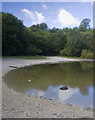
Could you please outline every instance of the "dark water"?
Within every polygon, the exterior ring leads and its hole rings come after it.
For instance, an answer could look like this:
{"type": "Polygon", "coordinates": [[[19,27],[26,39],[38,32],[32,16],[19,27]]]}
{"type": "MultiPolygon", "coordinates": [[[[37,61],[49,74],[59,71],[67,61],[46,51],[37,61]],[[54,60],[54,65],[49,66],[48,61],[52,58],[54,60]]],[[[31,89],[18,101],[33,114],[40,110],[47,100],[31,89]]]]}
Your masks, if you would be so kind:
{"type": "Polygon", "coordinates": [[[48,99],[53,99],[53,100],[61,102],[70,104],[74,104],[86,107],[88,107],[92,108],[93,106],[93,63],[91,62],[72,62],[68,63],[52,64],[47,64],[37,65],[30,67],[26,67],[13,70],[8,73],[4,76],[4,80],[8,87],[9,87],[16,91],[25,93],[26,94],[40,97],[48,99]],[[60,90],[60,87],[64,86],[62,85],[68,86],[68,90],[60,90]]]}

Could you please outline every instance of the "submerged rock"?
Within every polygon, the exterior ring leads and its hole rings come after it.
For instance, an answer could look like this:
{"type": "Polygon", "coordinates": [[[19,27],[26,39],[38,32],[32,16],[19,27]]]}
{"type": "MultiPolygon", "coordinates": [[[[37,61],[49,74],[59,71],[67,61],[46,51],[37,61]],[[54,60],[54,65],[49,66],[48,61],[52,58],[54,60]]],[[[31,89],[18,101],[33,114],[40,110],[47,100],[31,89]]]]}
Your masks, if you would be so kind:
{"type": "Polygon", "coordinates": [[[67,86],[63,86],[59,89],[64,90],[68,90],[68,87],[67,86]]]}
{"type": "Polygon", "coordinates": [[[28,80],[28,82],[31,82],[33,80],[28,80]]]}

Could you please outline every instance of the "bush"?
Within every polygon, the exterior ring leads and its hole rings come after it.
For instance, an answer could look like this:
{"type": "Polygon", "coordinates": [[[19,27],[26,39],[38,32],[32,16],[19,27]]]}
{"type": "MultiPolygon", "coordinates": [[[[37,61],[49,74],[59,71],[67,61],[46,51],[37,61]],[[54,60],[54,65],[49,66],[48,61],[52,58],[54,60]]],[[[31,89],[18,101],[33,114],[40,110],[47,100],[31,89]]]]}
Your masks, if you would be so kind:
{"type": "Polygon", "coordinates": [[[39,49],[35,46],[31,44],[27,47],[26,52],[26,54],[29,55],[40,55],[44,52],[40,49],[39,49]]]}
{"type": "Polygon", "coordinates": [[[89,50],[85,49],[83,49],[81,53],[81,57],[84,58],[89,59],[93,59],[93,52],[89,50]]]}
{"type": "Polygon", "coordinates": [[[69,49],[65,49],[67,48],[60,50],[60,56],[73,56],[72,53],[73,52],[69,49]]]}
{"type": "Polygon", "coordinates": [[[66,56],[66,54],[63,48],[62,51],[61,49],[59,54],[61,55],[59,56],[66,56]]]}

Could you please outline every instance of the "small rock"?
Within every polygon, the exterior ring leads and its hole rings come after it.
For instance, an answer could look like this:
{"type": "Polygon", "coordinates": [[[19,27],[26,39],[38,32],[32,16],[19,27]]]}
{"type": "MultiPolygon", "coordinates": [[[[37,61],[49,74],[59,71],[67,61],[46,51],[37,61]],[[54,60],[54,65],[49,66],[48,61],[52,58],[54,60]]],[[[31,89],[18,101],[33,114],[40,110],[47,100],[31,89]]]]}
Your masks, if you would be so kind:
{"type": "Polygon", "coordinates": [[[53,99],[48,99],[51,100],[53,99]]]}
{"type": "Polygon", "coordinates": [[[37,112],[38,115],[40,112],[37,112]]]}
{"type": "Polygon", "coordinates": [[[53,115],[58,115],[55,113],[53,113],[53,115]]]}
{"type": "Polygon", "coordinates": [[[40,105],[42,104],[37,104],[40,105]]]}
{"type": "Polygon", "coordinates": [[[7,112],[7,109],[3,110],[6,112],[7,112]]]}
{"type": "Polygon", "coordinates": [[[31,80],[28,80],[28,82],[31,82],[31,80]]]}
{"type": "Polygon", "coordinates": [[[18,94],[21,96],[22,96],[22,94],[18,94]]]}
{"type": "Polygon", "coordinates": [[[63,90],[68,90],[68,87],[66,86],[64,86],[59,89],[63,90]]]}
{"type": "Polygon", "coordinates": [[[26,114],[28,113],[24,112],[24,116],[26,116],[26,114]]]}
{"type": "Polygon", "coordinates": [[[73,114],[73,118],[76,118],[75,114],[74,116],[73,114]]]}
{"type": "Polygon", "coordinates": [[[11,108],[12,112],[14,109],[15,108],[11,108]]]}
{"type": "Polygon", "coordinates": [[[26,117],[29,116],[29,115],[26,111],[25,114],[26,117]]]}
{"type": "Polygon", "coordinates": [[[54,118],[57,118],[57,116],[54,116],[54,118]]]}

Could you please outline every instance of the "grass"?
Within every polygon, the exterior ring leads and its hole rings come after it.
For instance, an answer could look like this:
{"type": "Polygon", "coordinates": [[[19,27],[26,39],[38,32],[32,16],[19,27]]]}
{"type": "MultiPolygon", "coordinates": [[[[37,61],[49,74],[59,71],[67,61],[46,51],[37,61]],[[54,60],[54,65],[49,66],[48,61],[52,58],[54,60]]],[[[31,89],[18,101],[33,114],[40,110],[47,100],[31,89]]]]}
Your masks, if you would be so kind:
{"type": "Polygon", "coordinates": [[[74,59],[84,59],[80,57],[76,57],[74,56],[75,57],[69,56],[59,56],[61,57],[74,59]]]}
{"type": "Polygon", "coordinates": [[[4,56],[4,57],[8,58],[12,58],[25,59],[31,60],[40,59],[48,59],[44,56],[4,56]]]}

